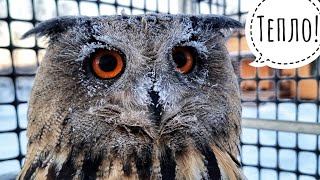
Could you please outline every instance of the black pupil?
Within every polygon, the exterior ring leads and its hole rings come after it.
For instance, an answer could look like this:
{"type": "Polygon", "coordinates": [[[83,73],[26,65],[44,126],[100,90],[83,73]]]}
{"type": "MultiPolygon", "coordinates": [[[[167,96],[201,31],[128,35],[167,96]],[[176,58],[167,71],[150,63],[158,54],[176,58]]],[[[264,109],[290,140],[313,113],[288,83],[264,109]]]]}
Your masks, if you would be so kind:
{"type": "Polygon", "coordinates": [[[176,64],[177,64],[177,68],[181,68],[182,67],[186,64],[187,60],[187,59],[184,53],[182,52],[177,52],[173,54],[173,59],[176,64]]]}
{"type": "Polygon", "coordinates": [[[117,66],[117,61],[115,57],[111,55],[107,55],[109,54],[102,56],[99,61],[99,66],[103,71],[108,72],[113,71],[117,66]]]}

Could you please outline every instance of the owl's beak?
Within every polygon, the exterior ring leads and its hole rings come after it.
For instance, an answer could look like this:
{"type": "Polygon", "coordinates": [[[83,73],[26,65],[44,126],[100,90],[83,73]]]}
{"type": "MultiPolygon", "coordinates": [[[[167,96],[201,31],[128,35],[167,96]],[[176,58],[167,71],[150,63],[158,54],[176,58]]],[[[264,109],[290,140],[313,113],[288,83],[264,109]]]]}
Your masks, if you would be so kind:
{"type": "Polygon", "coordinates": [[[162,105],[159,102],[159,93],[153,90],[151,90],[150,92],[149,90],[149,94],[152,102],[150,106],[150,110],[152,114],[153,119],[157,125],[159,125],[161,120],[162,105]]]}

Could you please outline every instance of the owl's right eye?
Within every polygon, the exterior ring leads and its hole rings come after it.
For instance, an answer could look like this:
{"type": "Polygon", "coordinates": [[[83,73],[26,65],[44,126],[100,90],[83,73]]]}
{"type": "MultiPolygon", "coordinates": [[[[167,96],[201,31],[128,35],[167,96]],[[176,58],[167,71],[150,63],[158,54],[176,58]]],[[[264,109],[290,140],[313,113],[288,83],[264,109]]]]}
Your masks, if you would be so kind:
{"type": "Polygon", "coordinates": [[[92,58],[91,64],[91,68],[94,74],[98,77],[104,79],[110,79],[114,78],[121,73],[124,67],[124,61],[122,57],[118,52],[113,50],[101,49],[96,52],[92,58]]]}

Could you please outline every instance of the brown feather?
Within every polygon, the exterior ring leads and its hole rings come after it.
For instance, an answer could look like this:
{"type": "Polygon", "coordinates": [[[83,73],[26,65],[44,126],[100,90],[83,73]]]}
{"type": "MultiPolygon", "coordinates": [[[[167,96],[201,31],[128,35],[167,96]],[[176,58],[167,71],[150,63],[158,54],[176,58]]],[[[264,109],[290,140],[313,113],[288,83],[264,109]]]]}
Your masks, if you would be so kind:
{"type": "Polygon", "coordinates": [[[204,158],[200,152],[192,148],[189,148],[178,157],[176,162],[177,164],[177,170],[176,179],[181,179],[190,180],[201,179],[202,175],[206,175],[206,171],[207,171],[206,167],[204,163],[204,158]]]}
{"type": "Polygon", "coordinates": [[[221,149],[214,145],[211,146],[211,147],[215,155],[221,170],[222,170],[224,177],[225,175],[228,179],[229,180],[244,180],[246,179],[242,172],[241,173],[240,167],[237,167],[237,165],[232,159],[228,153],[222,151],[221,149]]]}

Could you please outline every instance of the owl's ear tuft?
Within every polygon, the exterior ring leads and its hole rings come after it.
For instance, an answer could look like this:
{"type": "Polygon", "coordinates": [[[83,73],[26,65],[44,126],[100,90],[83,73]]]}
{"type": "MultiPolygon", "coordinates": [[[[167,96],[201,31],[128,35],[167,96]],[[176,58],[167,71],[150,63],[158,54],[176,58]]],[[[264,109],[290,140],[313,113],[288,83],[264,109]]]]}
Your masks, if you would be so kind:
{"type": "Polygon", "coordinates": [[[221,36],[222,37],[226,39],[230,36],[232,31],[235,30],[244,28],[243,27],[243,25],[238,21],[231,18],[225,16],[211,15],[204,15],[202,16],[191,16],[190,19],[192,23],[192,27],[195,29],[199,28],[204,29],[211,32],[215,32],[215,34],[220,34],[221,36]]]}
{"type": "Polygon", "coordinates": [[[37,37],[47,36],[50,37],[57,34],[62,33],[68,30],[68,28],[69,28],[76,25],[79,18],[80,17],[70,16],[66,16],[62,17],[59,17],[48,20],[40,23],[34,28],[25,33],[21,38],[22,39],[24,39],[34,35],[37,37]]]}
{"type": "Polygon", "coordinates": [[[207,22],[211,24],[213,28],[224,29],[239,29],[243,28],[243,25],[238,21],[228,17],[222,16],[215,16],[204,19],[206,20],[204,21],[207,22]]]}
{"type": "Polygon", "coordinates": [[[239,29],[243,28],[242,24],[238,21],[231,18],[225,16],[211,15],[207,15],[205,16],[191,16],[190,18],[194,25],[201,25],[205,25],[210,27],[214,29],[239,29]],[[195,24],[194,23],[194,22],[198,22],[195,24]]]}
{"type": "Polygon", "coordinates": [[[193,28],[195,29],[199,28],[204,29],[209,32],[208,33],[217,35],[221,35],[218,37],[222,37],[225,41],[226,40],[231,36],[233,30],[238,30],[243,28],[243,25],[238,21],[231,18],[225,16],[211,15],[205,15],[201,16],[191,16],[190,19],[192,23],[193,28]]]}

